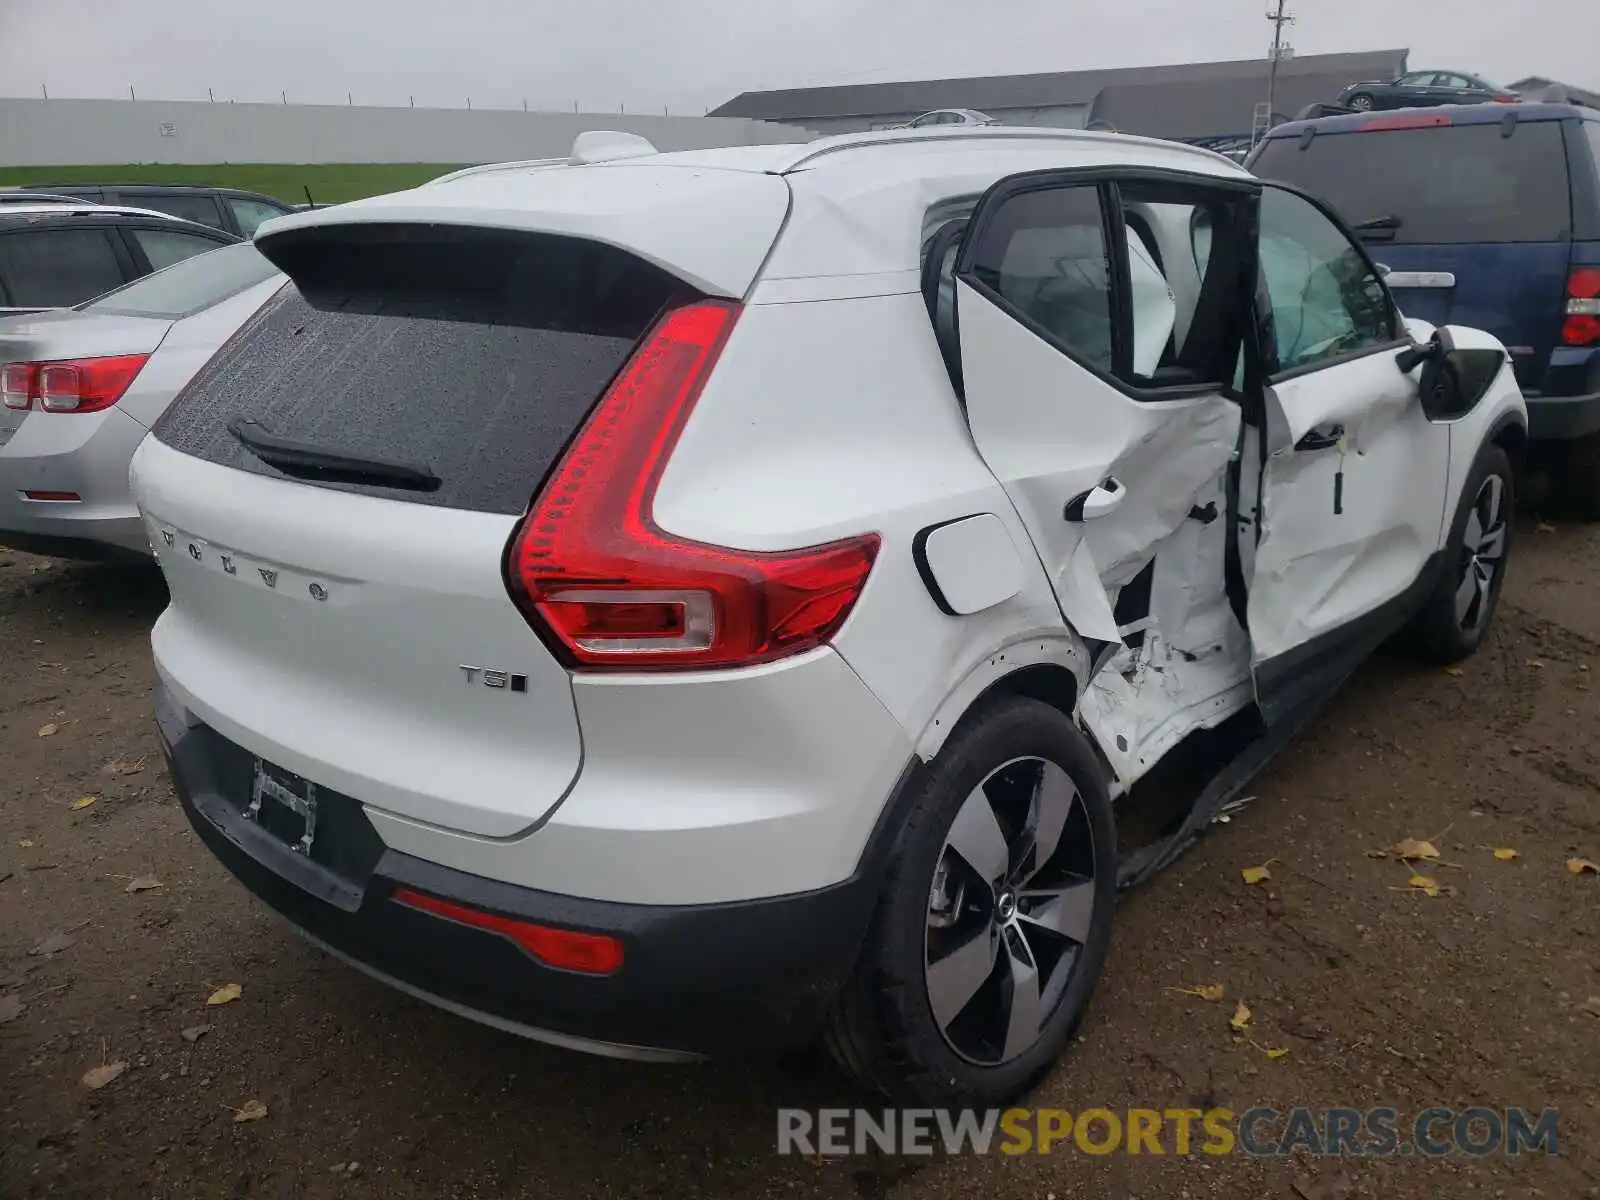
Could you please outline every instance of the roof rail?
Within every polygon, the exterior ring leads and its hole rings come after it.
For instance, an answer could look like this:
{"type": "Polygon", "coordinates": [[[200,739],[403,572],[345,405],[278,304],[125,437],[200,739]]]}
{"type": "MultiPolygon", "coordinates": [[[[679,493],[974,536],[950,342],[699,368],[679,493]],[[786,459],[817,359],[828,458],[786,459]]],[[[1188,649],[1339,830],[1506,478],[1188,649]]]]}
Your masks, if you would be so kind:
{"type": "Polygon", "coordinates": [[[990,125],[933,127],[835,135],[797,146],[791,157],[771,167],[772,173],[785,174],[831,154],[878,145],[967,140],[1048,140],[1104,143],[1107,138],[1124,142],[1186,151],[1213,161],[1220,160],[1236,168],[1238,164],[1225,156],[1202,146],[1130,134],[1052,127],[990,125]]]}

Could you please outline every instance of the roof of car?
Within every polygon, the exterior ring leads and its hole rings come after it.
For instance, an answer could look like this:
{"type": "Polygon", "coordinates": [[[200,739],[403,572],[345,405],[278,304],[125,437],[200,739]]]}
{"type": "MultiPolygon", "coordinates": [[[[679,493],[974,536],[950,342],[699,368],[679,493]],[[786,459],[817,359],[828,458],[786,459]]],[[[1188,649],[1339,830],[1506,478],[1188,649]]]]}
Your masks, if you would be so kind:
{"type": "Polygon", "coordinates": [[[91,202],[63,200],[0,206],[0,221],[11,223],[21,220],[31,223],[45,217],[56,216],[132,216],[156,218],[182,226],[206,230],[211,233],[224,233],[214,227],[177,217],[157,210],[130,206],[91,202]]]}
{"type": "Polygon", "coordinates": [[[1518,122],[1528,122],[1570,119],[1600,119],[1600,112],[1569,104],[1547,103],[1445,105],[1422,108],[1343,114],[1289,122],[1275,127],[1265,136],[1272,140],[1302,136],[1309,128],[1318,134],[1360,132],[1370,128],[1376,131],[1395,128],[1394,120],[1414,116],[1420,125],[1477,125],[1498,124],[1511,118],[1518,122]]]}
{"type": "Polygon", "coordinates": [[[71,192],[78,190],[88,191],[105,189],[154,192],[222,193],[230,195],[256,197],[286,203],[268,194],[250,190],[218,185],[161,183],[128,181],[79,181],[55,184],[43,183],[21,185],[18,190],[71,192]]]}

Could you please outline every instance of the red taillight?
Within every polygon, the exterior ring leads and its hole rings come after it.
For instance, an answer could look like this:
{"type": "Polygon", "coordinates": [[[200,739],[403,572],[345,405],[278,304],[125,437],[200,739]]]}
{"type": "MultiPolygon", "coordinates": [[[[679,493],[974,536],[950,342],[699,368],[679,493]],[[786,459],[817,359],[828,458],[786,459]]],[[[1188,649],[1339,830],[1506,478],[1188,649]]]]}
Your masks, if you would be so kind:
{"type": "Polygon", "coordinates": [[[1600,267],[1580,267],[1572,270],[1569,276],[1561,341],[1567,346],[1587,346],[1600,341],[1600,267]]]}
{"type": "Polygon", "coordinates": [[[1452,121],[1448,114],[1438,113],[1403,113],[1374,117],[1362,122],[1360,128],[1366,131],[1398,130],[1451,125],[1452,121]]]}
{"type": "Polygon", "coordinates": [[[0,397],[7,408],[29,410],[36,401],[44,412],[83,413],[102,411],[117,403],[150,356],[141,354],[80,359],[8,364],[0,370],[0,397]]]}
{"type": "Polygon", "coordinates": [[[438,917],[506,937],[537,960],[549,966],[587,974],[602,975],[614,973],[623,965],[623,944],[614,937],[556,928],[488,912],[403,887],[396,889],[391,897],[396,903],[438,917]]]}
{"type": "Polygon", "coordinates": [[[799,653],[824,643],[841,626],[864,586],[880,543],[876,533],[794,551],[756,552],[703,544],[666,534],[651,519],[655,491],[679,435],[740,313],[735,303],[703,300],[664,314],[624,366],[532,505],[509,550],[509,586],[533,625],[568,666],[585,669],[659,670],[744,666],[799,653]]]}

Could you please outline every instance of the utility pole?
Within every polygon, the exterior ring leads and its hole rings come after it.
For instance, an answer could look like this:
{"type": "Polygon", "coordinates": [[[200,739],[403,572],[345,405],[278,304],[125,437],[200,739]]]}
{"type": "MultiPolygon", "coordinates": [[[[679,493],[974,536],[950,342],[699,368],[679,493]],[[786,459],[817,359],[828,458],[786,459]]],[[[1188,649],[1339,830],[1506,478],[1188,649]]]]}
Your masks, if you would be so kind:
{"type": "Polygon", "coordinates": [[[1283,42],[1284,26],[1294,23],[1295,17],[1285,9],[1286,0],[1277,0],[1275,11],[1265,13],[1266,17],[1275,27],[1270,55],[1267,97],[1264,115],[1258,111],[1257,119],[1253,121],[1251,144],[1252,148],[1266,130],[1270,128],[1275,110],[1277,79],[1280,61],[1292,54],[1292,49],[1283,42]]]}

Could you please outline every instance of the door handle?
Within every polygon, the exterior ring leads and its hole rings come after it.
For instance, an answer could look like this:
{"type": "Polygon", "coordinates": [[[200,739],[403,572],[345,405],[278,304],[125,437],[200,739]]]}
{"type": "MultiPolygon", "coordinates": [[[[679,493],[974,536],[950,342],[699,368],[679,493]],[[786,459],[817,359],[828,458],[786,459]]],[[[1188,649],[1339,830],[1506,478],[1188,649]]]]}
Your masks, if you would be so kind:
{"type": "Polygon", "coordinates": [[[1345,436],[1345,428],[1341,423],[1312,428],[1294,446],[1295,451],[1317,451],[1337,447],[1345,436]]]}
{"type": "Polygon", "coordinates": [[[1070,522],[1079,522],[1103,516],[1109,513],[1119,505],[1127,493],[1125,488],[1113,477],[1107,477],[1102,483],[1072,499],[1064,506],[1063,519],[1070,522]]]}

